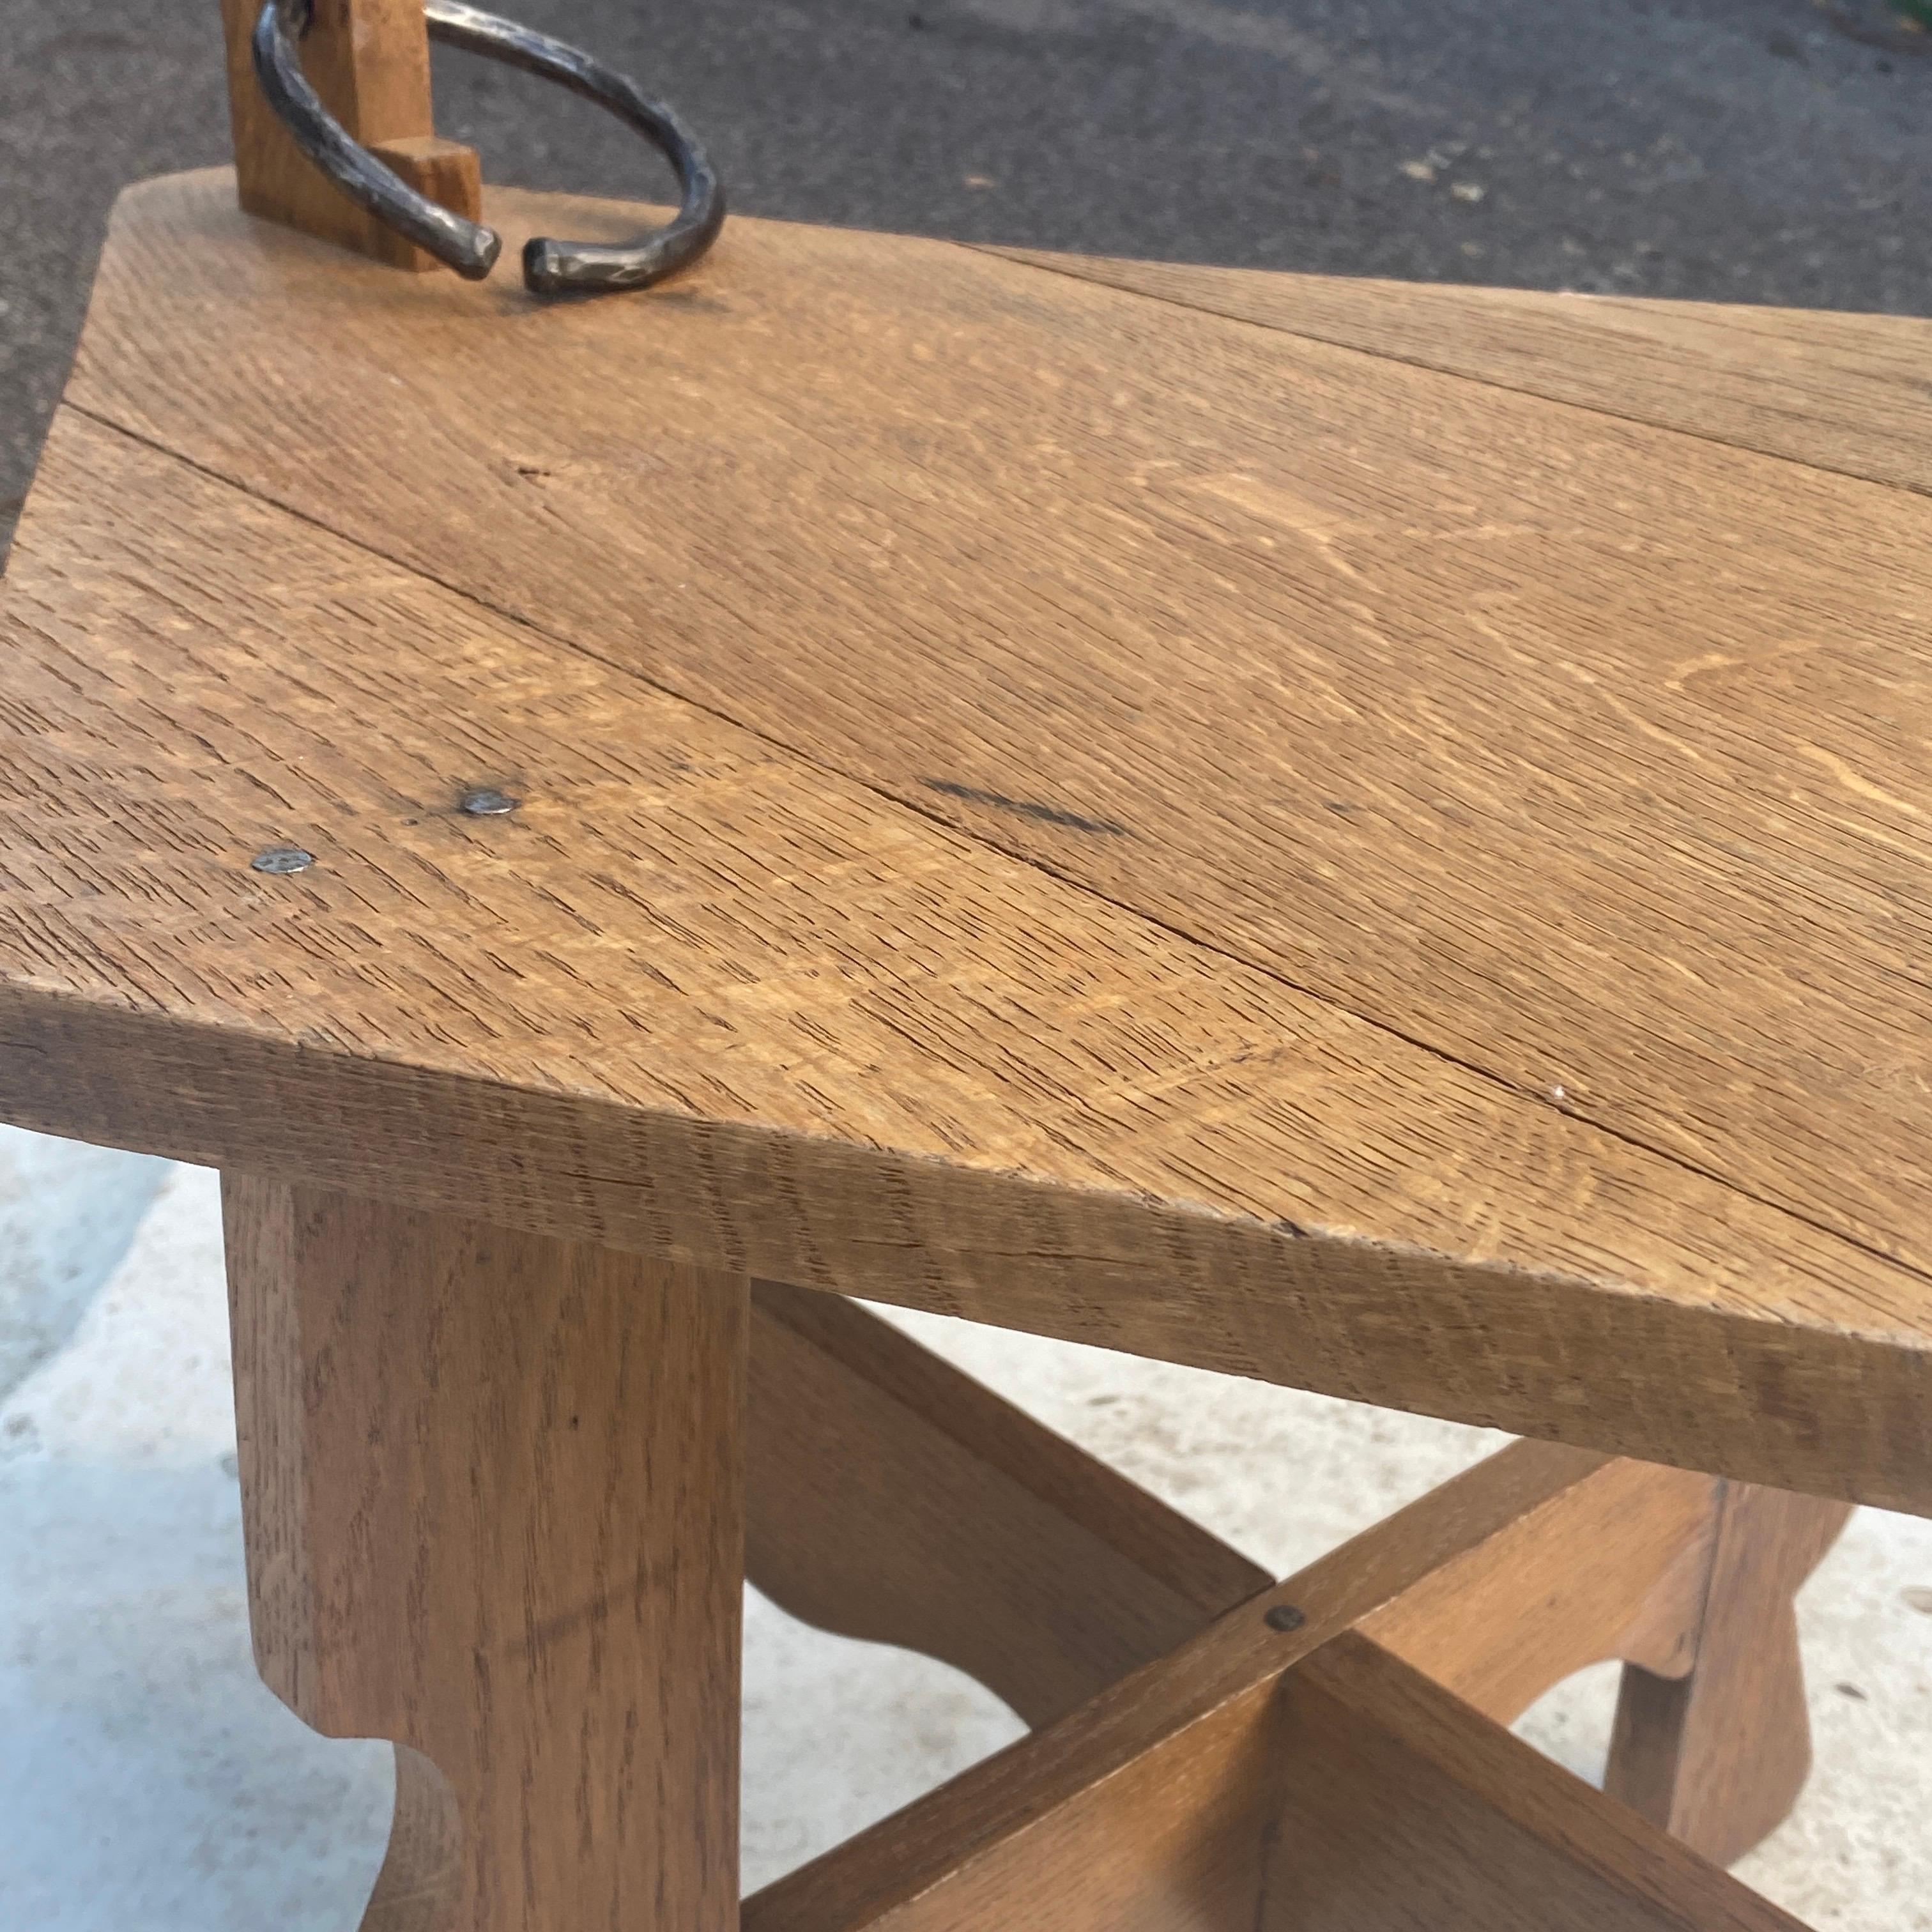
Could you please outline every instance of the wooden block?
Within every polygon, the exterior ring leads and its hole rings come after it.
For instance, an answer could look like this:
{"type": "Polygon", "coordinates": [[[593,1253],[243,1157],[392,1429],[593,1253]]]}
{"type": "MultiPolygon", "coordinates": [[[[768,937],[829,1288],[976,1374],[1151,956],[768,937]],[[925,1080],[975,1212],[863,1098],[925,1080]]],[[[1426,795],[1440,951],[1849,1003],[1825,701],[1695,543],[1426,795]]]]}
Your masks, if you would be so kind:
{"type": "MultiPolygon", "coordinates": [[[[481,218],[481,166],[474,151],[434,136],[428,38],[419,0],[315,0],[313,22],[301,44],[304,70],[325,105],[346,130],[420,191],[471,220],[481,218]]],[[[254,70],[251,44],[261,0],[222,0],[238,188],[244,210],[394,266],[422,272],[442,266],[340,194],[302,154],[263,98],[254,70]]]]}
{"type": "Polygon", "coordinates": [[[1732,1864],[1785,1819],[1801,1792],[1810,1766],[1810,1727],[1793,1596],[1841,1532],[1851,1512],[1843,1503],[1726,1484],[1692,1636],[1688,1672],[1665,1678],[1634,1661],[1624,1673],[1606,1780],[1606,1790],[1719,1864],[1732,1864]]]}
{"type": "MultiPolygon", "coordinates": [[[[474,148],[431,134],[370,142],[371,151],[408,184],[429,199],[473,221],[482,219],[482,187],[480,157],[474,148]]],[[[412,244],[401,244],[391,230],[380,230],[398,249],[380,259],[393,260],[395,265],[422,270],[442,266],[412,244]]]]}
{"type": "Polygon", "coordinates": [[[740,1425],[747,1288],[746,1282],[232,1174],[224,1182],[244,1522],[256,1658],[266,1681],[302,1718],[327,1736],[388,1737],[398,1744],[396,1828],[365,1927],[384,1932],[526,1932],[537,1924],[736,1928],[739,1636],[742,1571],[740,1425]]]}

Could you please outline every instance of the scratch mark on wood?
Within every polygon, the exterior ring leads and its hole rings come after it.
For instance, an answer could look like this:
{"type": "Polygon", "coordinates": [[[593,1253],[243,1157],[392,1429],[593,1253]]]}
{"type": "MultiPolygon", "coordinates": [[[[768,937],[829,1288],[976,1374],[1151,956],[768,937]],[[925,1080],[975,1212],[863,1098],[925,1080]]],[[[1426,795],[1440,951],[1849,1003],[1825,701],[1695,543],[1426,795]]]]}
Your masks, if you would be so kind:
{"type": "Polygon", "coordinates": [[[1091,818],[1046,802],[1019,800],[998,792],[928,777],[919,781],[929,790],[968,802],[988,806],[1037,821],[1070,830],[1111,836],[1131,836],[1126,827],[1116,821],[1091,818]]]}

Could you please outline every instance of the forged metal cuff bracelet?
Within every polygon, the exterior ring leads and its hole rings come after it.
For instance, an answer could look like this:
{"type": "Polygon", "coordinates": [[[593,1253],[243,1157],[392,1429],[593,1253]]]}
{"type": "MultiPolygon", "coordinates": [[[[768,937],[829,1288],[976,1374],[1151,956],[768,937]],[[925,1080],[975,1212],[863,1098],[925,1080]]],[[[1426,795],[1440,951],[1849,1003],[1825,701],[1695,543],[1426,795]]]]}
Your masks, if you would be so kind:
{"type": "MultiPolygon", "coordinates": [[[[698,141],[670,106],[644,94],[634,82],[568,44],[454,0],[427,0],[424,13],[431,38],[551,80],[602,106],[643,134],[669,159],[680,183],[682,205],[673,222],[633,246],[613,246],[532,238],[524,249],[524,281],[534,293],[596,292],[645,288],[698,260],[716,238],[726,213],[723,187],[698,141]]],[[[418,193],[350,136],[328,112],[302,70],[296,43],[308,25],[310,0],[265,0],[253,37],[254,68],[265,97],[303,152],[337,188],[385,224],[470,280],[488,277],[501,252],[501,238],[494,230],[462,218],[418,193]]]]}

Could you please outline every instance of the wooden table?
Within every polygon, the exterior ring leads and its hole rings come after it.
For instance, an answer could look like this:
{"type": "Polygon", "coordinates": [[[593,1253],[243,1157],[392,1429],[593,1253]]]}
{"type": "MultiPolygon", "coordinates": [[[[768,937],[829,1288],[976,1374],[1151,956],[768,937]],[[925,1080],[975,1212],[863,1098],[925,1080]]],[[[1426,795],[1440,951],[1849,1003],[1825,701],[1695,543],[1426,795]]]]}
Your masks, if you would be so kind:
{"type": "MultiPolygon", "coordinates": [[[[1856,1501],[1932,1513],[1927,610],[1932,608],[1932,328],[1924,323],[1093,261],[737,219],[697,274],[645,298],[565,305],[376,266],[241,215],[226,172],[152,182],[126,198],[0,599],[0,1118],[224,1169],[255,1644],[267,1681],[319,1729],[398,1742],[398,1826],[368,1928],[719,1929],[736,1924],[737,1610],[742,1575],[826,1628],[930,1651],[986,1682],[1036,1727],[1031,1737],[743,1905],[757,1930],[1788,1927],[1719,1870],[1789,1808],[1808,1760],[1791,1596],[1856,1501]],[[1507,1429],[1532,1438],[1281,1585],[844,1297],[856,1294],[1507,1429]],[[1501,1727],[1550,1683],[1602,1657],[1628,1662],[1606,1798],[1541,1761],[1501,1727]]],[[[498,192],[500,226],[625,232],[635,210],[498,192]]]]}

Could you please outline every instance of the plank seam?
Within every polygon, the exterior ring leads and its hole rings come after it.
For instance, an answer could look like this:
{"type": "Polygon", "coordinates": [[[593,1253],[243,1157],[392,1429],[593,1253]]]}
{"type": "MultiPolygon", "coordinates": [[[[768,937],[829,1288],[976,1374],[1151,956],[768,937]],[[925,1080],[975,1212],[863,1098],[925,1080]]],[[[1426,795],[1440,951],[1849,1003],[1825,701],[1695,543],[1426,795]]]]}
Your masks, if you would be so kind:
{"type": "Polygon", "coordinates": [[[954,244],[970,252],[1133,299],[1144,301],[1230,325],[1321,345],[1340,353],[1412,368],[1431,375],[1528,398],[1550,407],[1627,424],[1664,436],[1678,436],[1867,486],[1899,491],[1918,498],[1932,498],[1932,490],[1906,482],[1872,476],[1712,433],[1615,409],[1604,404],[1552,394],[1546,390],[1384,349],[1370,348],[1307,329],[1208,306],[1179,296],[1138,287],[1041,261],[1033,254],[1012,252],[1000,244],[960,242],[954,244]]]}

